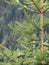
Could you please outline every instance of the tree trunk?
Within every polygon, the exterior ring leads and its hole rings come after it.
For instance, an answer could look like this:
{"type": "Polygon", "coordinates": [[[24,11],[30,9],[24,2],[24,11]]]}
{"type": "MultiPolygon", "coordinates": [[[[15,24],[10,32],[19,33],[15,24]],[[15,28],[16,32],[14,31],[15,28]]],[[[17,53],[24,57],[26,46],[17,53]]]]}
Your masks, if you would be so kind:
{"type": "Polygon", "coordinates": [[[40,46],[42,53],[43,51],[43,49],[44,45],[43,47],[44,37],[44,33],[43,22],[43,11],[42,7],[43,9],[43,4],[44,0],[41,0],[40,9],[41,12],[39,12],[40,20],[40,46]]]}

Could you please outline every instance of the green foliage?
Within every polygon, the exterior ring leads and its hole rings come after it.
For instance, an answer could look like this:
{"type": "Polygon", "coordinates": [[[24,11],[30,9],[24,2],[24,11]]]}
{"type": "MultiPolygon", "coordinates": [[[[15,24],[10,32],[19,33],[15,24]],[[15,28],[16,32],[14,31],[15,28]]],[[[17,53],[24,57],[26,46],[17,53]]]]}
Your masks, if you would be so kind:
{"type": "Polygon", "coordinates": [[[9,63],[1,63],[0,61],[0,65],[12,65],[9,63]]]}
{"type": "MultiPolygon", "coordinates": [[[[17,40],[20,45],[23,49],[19,50],[21,49],[18,49],[14,51],[11,50],[5,47],[5,45],[4,45],[6,41],[6,38],[2,43],[1,45],[0,43],[0,58],[2,59],[3,57],[3,59],[8,61],[5,61],[5,63],[0,62],[0,65],[4,65],[2,64],[7,65],[5,64],[10,65],[48,65],[49,61],[49,50],[48,46],[49,44],[47,43],[47,39],[46,41],[44,40],[43,46],[44,44],[44,49],[43,54],[40,48],[40,43],[39,45],[40,41],[39,35],[40,27],[40,23],[39,18],[37,15],[34,20],[34,17],[33,19],[27,14],[28,12],[27,13],[26,9],[29,10],[33,11],[36,10],[37,12],[37,9],[40,13],[41,12],[40,9],[41,5],[40,4],[40,0],[36,0],[32,2],[31,0],[27,0],[26,2],[26,0],[23,2],[29,6],[27,8],[27,6],[22,4],[19,0],[11,0],[9,1],[5,0],[7,3],[19,5],[23,10],[24,8],[24,15],[26,16],[26,20],[25,20],[22,22],[17,22],[17,20],[15,26],[12,26],[10,23],[8,26],[19,35],[18,39],[17,40]],[[32,8],[33,6],[33,10],[32,8]]],[[[46,1],[45,1],[43,6],[42,9],[43,7],[43,12],[47,11],[49,7],[48,5],[49,5],[48,1],[49,2],[48,0],[46,1]]],[[[49,21],[48,23],[49,19],[47,18],[45,19],[44,20],[44,26],[45,26],[49,25],[49,21]]]]}
{"type": "MultiPolygon", "coordinates": [[[[12,25],[9,24],[9,27],[14,30],[13,31],[17,32],[17,34],[19,34],[20,35],[17,41],[20,43],[21,47],[23,47],[24,48],[24,54],[25,54],[24,59],[23,59],[23,65],[45,65],[49,63],[49,50],[48,50],[48,46],[49,44],[47,43],[47,40],[44,42],[44,50],[42,55],[42,51],[41,52],[40,45],[39,45],[39,41],[40,40],[38,34],[39,33],[39,27],[38,26],[40,26],[40,23],[38,23],[39,20],[38,20],[38,16],[34,18],[36,19],[35,21],[37,21],[34,23],[34,19],[33,19],[33,22],[32,19],[27,14],[25,10],[25,16],[26,16],[27,22],[25,21],[19,23],[19,22],[16,22],[16,25],[14,27],[12,25]],[[37,33],[36,31],[38,31],[37,33]],[[38,23],[38,24],[37,23],[38,23]],[[37,44],[38,44],[38,45],[37,44]],[[36,46],[37,45],[37,46],[36,46]]],[[[49,24],[49,23],[47,23],[48,22],[48,19],[47,22],[44,20],[44,27],[45,25],[49,24]]]]}

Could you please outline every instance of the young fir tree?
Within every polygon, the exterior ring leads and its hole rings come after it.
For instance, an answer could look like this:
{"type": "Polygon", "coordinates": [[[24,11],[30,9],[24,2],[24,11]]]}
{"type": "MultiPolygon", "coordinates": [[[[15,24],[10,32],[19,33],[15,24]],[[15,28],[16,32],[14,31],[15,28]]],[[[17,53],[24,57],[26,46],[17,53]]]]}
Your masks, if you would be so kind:
{"type": "Polygon", "coordinates": [[[49,53],[48,46],[49,44],[47,44],[47,40],[45,40],[46,36],[45,38],[45,30],[44,32],[45,26],[49,25],[49,19],[44,17],[45,12],[49,11],[49,1],[47,0],[46,1],[42,0],[24,0],[26,1],[23,0],[24,6],[19,0],[15,0],[10,2],[9,1],[5,1],[11,4],[15,4],[20,6],[19,10],[22,9],[24,10],[25,20],[22,22],[16,22],[16,24],[13,28],[13,26],[9,24],[9,27],[18,34],[19,34],[19,37],[17,41],[18,41],[23,49],[21,50],[17,49],[19,50],[13,52],[13,50],[11,53],[9,49],[7,49],[5,48],[5,47],[1,45],[4,49],[6,49],[6,51],[7,53],[7,50],[9,51],[9,54],[8,53],[6,55],[4,50],[4,52],[0,52],[11,60],[12,61],[9,61],[10,64],[19,65],[49,65],[49,53]],[[28,11],[35,12],[33,13],[37,13],[39,14],[35,17],[34,18],[29,16],[28,13],[28,11]],[[19,51],[19,55],[17,54],[19,51]],[[12,55],[10,55],[11,54],[12,52],[12,55]]]}

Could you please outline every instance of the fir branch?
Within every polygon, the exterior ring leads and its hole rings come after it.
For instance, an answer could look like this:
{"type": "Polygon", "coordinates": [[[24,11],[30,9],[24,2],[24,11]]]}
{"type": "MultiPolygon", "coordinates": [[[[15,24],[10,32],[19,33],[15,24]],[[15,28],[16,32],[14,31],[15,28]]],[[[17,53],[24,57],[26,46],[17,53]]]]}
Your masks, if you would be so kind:
{"type": "Polygon", "coordinates": [[[44,27],[49,27],[49,24],[45,24],[44,27]]]}
{"type": "Polygon", "coordinates": [[[24,9],[29,10],[27,11],[31,11],[35,13],[38,13],[38,11],[33,10],[30,8],[26,6],[26,8],[24,5],[24,9]]]}
{"type": "Polygon", "coordinates": [[[34,1],[35,0],[31,0],[39,12],[41,12],[40,8],[38,6],[34,1]]]}
{"type": "MultiPolygon", "coordinates": [[[[17,4],[18,5],[29,11],[31,11],[35,13],[38,13],[38,11],[33,10],[25,5],[24,5],[20,2],[18,3],[17,4]]],[[[17,5],[15,4],[17,3],[6,1],[8,0],[5,0],[5,2],[12,5],[17,5]]]]}
{"type": "Polygon", "coordinates": [[[26,10],[24,10],[24,14],[26,16],[26,18],[34,27],[39,30],[39,29],[34,22],[31,21],[31,19],[27,13],[26,10]],[[30,21],[31,21],[31,22],[30,21]]]}
{"type": "MultiPolygon", "coordinates": [[[[1,53],[12,61],[16,63],[16,61],[11,57],[1,51],[0,52],[1,53]]],[[[7,52],[8,52],[8,51],[7,50],[7,52]]]]}
{"type": "MultiPolygon", "coordinates": [[[[14,62],[17,62],[10,56],[9,56],[3,52],[1,50],[0,53],[1,53],[8,58],[14,62]]],[[[1,44],[0,45],[0,49],[2,46],[2,48],[10,50],[10,49],[7,48],[1,44]]],[[[8,52],[8,51],[7,50],[7,52],[8,52]]]]}
{"type": "Polygon", "coordinates": [[[11,50],[1,44],[0,43],[0,48],[3,47],[1,48],[7,49],[11,51],[11,50]]]}
{"type": "Polygon", "coordinates": [[[49,10],[49,6],[48,8],[47,8],[42,12],[44,13],[49,10]]]}

